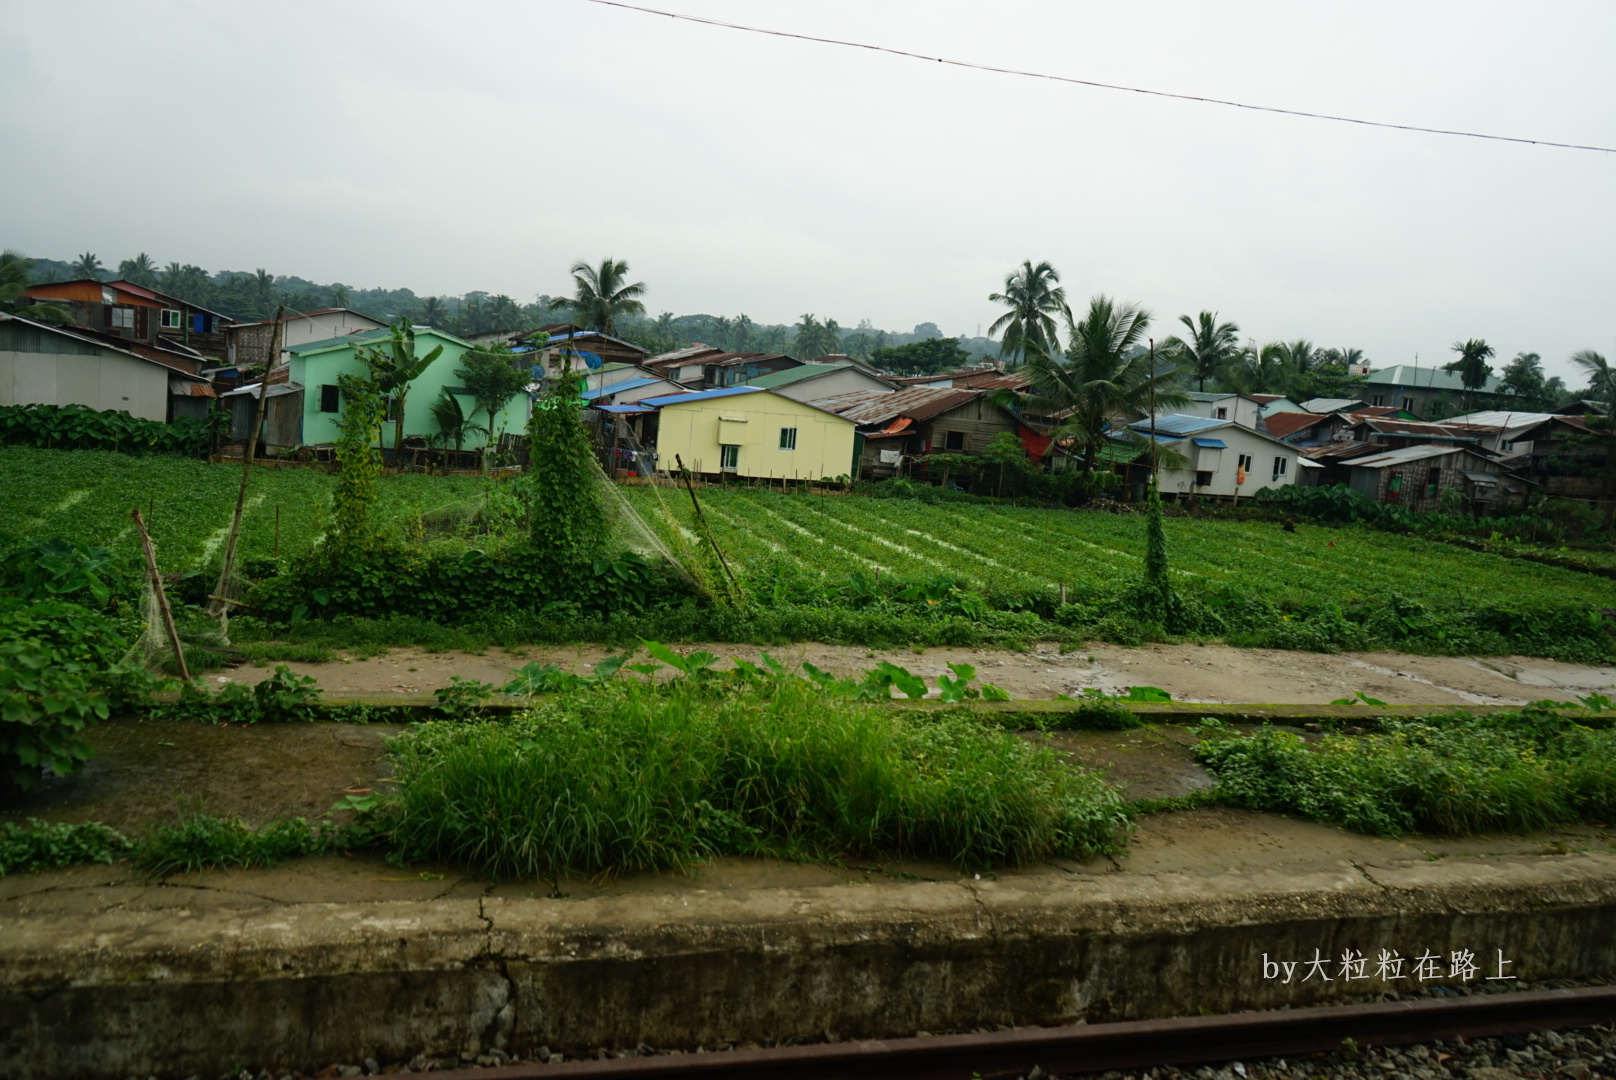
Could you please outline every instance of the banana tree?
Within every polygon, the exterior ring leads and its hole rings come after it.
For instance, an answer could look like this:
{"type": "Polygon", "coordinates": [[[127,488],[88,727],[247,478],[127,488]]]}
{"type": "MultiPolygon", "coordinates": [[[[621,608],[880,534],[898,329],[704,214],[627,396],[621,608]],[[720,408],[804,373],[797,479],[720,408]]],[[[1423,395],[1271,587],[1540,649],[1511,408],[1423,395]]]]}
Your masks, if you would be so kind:
{"type": "Polygon", "coordinates": [[[394,463],[401,460],[404,437],[406,399],[409,388],[443,352],[443,345],[438,345],[423,356],[416,355],[414,328],[409,319],[405,318],[392,329],[392,337],[387,348],[366,349],[367,361],[375,373],[379,390],[394,399],[395,418],[394,463]]]}

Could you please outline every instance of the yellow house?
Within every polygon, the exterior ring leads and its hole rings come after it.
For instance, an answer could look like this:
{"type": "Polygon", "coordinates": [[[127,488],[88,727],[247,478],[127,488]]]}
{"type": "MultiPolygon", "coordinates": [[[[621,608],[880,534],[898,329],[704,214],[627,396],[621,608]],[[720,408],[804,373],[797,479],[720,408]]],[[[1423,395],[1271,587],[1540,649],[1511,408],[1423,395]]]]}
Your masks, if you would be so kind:
{"type": "Polygon", "coordinates": [[[742,386],[649,398],[637,404],[656,408],[658,468],[674,470],[676,454],[693,473],[729,474],[741,477],[816,480],[856,474],[856,423],[839,415],[766,389],[742,386]]]}

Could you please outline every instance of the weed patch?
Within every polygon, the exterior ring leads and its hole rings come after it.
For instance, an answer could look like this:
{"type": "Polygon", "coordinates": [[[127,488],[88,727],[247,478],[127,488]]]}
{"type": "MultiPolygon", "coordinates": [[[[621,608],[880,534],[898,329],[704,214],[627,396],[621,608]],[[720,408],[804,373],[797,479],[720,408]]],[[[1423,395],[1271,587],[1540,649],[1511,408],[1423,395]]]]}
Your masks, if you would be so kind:
{"type": "Polygon", "coordinates": [[[1378,836],[1394,837],[1413,832],[1465,834],[1497,830],[1525,831],[1581,820],[1604,823],[1616,815],[1616,729],[1573,721],[1541,707],[1477,717],[1464,714],[1385,722],[1375,734],[1353,737],[1329,734],[1310,745],[1296,734],[1268,727],[1244,738],[1213,728],[1196,753],[1217,776],[1217,800],[1229,805],[1292,814],[1378,836]]]}
{"type": "Polygon", "coordinates": [[[34,872],[87,863],[109,863],[133,850],[134,844],[116,829],[97,823],[47,823],[31,817],[27,823],[0,822],[0,877],[19,872],[34,872]]]}
{"type": "Polygon", "coordinates": [[[1118,850],[1125,818],[1119,797],[1098,774],[1070,767],[1054,754],[970,719],[946,714],[906,718],[812,681],[752,669],[720,674],[700,666],[695,673],[663,682],[592,681],[510,721],[426,723],[390,740],[398,788],[376,813],[403,857],[453,860],[505,878],[682,867],[719,854],[818,858],[878,852],[940,857],[964,867],[1022,863],[1054,855],[1081,857],[1118,850]]]}

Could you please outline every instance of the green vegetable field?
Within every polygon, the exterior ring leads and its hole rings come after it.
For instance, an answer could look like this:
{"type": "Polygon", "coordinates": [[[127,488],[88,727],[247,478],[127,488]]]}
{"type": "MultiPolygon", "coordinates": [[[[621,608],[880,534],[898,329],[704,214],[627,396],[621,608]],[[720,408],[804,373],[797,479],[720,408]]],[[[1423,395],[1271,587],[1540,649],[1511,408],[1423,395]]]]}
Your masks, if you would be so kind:
{"type": "MultiPolygon", "coordinates": [[[[768,570],[817,573],[840,580],[857,571],[917,579],[946,572],[963,578],[979,591],[1014,593],[1113,585],[1138,576],[1142,567],[1144,516],[984,505],[930,505],[913,500],[785,495],[758,488],[703,491],[703,506],[718,541],[750,576],[768,570]]],[[[1360,528],[1302,525],[1293,534],[1272,523],[1176,518],[1165,523],[1174,573],[1189,589],[1227,588],[1278,603],[1371,602],[1394,592],[1440,609],[1478,604],[1616,606],[1616,582],[1588,574],[1470,551],[1443,543],[1360,528]]],[[[682,492],[631,487],[626,494],[647,520],[665,530],[667,513],[688,527],[692,507],[682,492]]]]}
{"type": "MultiPolygon", "coordinates": [[[[0,532],[24,538],[64,537],[130,554],[138,550],[129,511],[150,509],[148,524],[164,570],[187,570],[202,567],[219,551],[229,527],[240,482],[240,467],[172,456],[135,457],[108,451],[65,451],[0,447],[0,532]]],[[[276,508],[281,516],[281,553],[294,555],[311,547],[328,522],[334,476],[310,468],[256,469],[248,490],[241,550],[247,559],[272,553],[276,508]]],[[[391,521],[476,495],[481,482],[478,478],[405,475],[384,478],[380,514],[391,521]]]]}

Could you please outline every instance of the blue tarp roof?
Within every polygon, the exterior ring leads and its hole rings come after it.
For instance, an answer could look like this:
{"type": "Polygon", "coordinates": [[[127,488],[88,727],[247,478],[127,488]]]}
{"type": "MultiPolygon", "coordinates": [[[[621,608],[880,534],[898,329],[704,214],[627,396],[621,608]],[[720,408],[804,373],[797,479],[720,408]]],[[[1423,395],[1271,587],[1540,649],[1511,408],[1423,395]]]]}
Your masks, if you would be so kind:
{"type": "MultiPolygon", "coordinates": [[[[1197,431],[1226,425],[1231,421],[1184,414],[1171,414],[1155,417],[1154,430],[1158,436],[1175,436],[1181,438],[1192,434],[1197,431]]],[[[1148,432],[1152,427],[1150,419],[1146,418],[1127,425],[1134,431],[1148,432]]]]}
{"type": "Polygon", "coordinates": [[[659,407],[663,405],[713,399],[744,394],[765,393],[765,389],[749,386],[737,386],[690,393],[667,395],[643,399],[641,404],[659,407]]]}
{"type": "Polygon", "coordinates": [[[1197,446],[1211,448],[1226,448],[1226,443],[1220,439],[1196,437],[1191,440],[1197,446]]]}
{"type": "Polygon", "coordinates": [[[663,381],[655,377],[637,377],[606,385],[602,387],[584,390],[580,396],[587,400],[592,400],[597,397],[608,396],[623,391],[635,389],[663,381]]]}

